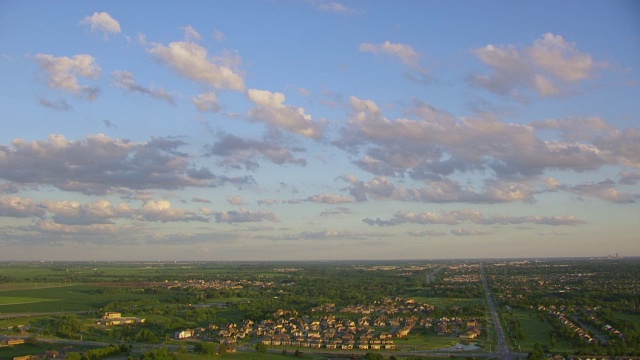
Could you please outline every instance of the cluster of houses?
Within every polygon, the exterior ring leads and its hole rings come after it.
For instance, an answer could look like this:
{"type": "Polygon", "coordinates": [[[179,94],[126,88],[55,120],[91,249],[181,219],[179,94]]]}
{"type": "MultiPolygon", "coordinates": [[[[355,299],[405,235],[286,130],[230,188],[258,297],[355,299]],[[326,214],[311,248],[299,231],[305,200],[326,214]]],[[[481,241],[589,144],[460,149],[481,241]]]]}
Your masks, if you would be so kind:
{"type": "Polygon", "coordinates": [[[415,329],[431,329],[441,335],[455,336],[461,339],[475,339],[482,333],[480,320],[442,317],[436,319],[427,315],[435,309],[432,305],[397,298],[377,302],[370,306],[359,305],[346,307],[338,311],[348,313],[342,319],[335,316],[336,308],[334,304],[324,304],[311,310],[316,313],[323,312],[317,318],[299,317],[296,312],[280,310],[272,314],[275,320],[263,320],[257,323],[247,319],[240,325],[231,323],[221,327],[211,324],[208,329],[188,329],[174,333],[175,339],[206,338],[212,331],[219,342],[233,348],[244,337],[261,338],[263,344],[269,346],[284,346],[349,350],[353,349],[392,350],[396,347],[394,340],[406,337],[415,329]],[[356,313],[362,315],[357,319],[351,320],[356,313]]]}
{"type": "Polygon", "coordinates": [[[546,311],[548,315],[556,318],[565,326],[571,329],[575,334],[578,337],[590,344],[597,343],[597,340],[592,337],[588,332],[588,331],[577,325],[567,318],[567,317],[563,312],[553,309],[547,309],[543,306],[539,306],[538,310],[546,311]]]}
{"type": "Polygon", "coordinates": [[[130,317],[122,317],[122,314],[119,312],[106,312],[101,319],[100,318],[97,322],[98,325],[112,326],[117,325],[138,324],[146,322],[144,318],[130,317]]]}
{"type": "Polygon", "coordinates": [[[24,344],[26,339],[22,338],[1,337],[0,338],[0,347],[8,346],[12,346],[22,344],[24,344]]]}
{"type": "MultiPolygon", "coordinates": [[[[594,315],[592,313],[589,317],[590,321],[596,324],[600,324],[602,325],[601,329],[606,332],[609,336],[613,336],[617,337],[621,339],[625,339],[625,335],[620,331],[616,329],[612,326],[608,324],[603,324],[603,322],[598,318],[594,315]]],[[[590,311],[592,309],[586,309],[590,311]]]]}
{"type": "Polygon", "coordinates": [[[65,354],[55,350],[46,350],[39,354],[35,355],[26,355],[14,357],[11,359],[16,360],[45,360],[60,359],[64,359],[65,355],[65,354]]]}
{"type": "Polygon", "coordinates": [[[168,288],[188,288],[204,290],[205,289],[227,290],[234,289],[242,289],[246,287],[261,288],[270,288],[275,286],[274,282],[264,281],[260,281],[240,280],[236,281],[230,280],[213,280],[209,281],[198,279],[193,279],[185,281],[172,281],[166,280],[162,283],[157,283],[156,285],[168,288]]]}

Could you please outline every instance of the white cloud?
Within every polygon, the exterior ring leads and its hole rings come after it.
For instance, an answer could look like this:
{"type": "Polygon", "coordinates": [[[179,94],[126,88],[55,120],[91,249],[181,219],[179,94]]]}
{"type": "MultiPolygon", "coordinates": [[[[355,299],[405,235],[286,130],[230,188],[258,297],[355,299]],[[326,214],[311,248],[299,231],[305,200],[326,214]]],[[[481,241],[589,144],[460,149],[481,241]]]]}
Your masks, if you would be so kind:
{"type": "Polygon", "coordinates": [[[106,39],[109,33],[121,33],[121,28],[119,22],[112,18],[108,13],[104,12],[94,12],[94,15],[88,16],[81,20],[80,24],[89,25],[92,32],[97,31],[102,31],[106,39]]]}
{"type": "Polygon", "coordinates": [[[391,43],[390,41],[386,41],[381,44],[364,43],[360,44],[359,49],[362,52],[367,52],[377,54],[381,54],[399,59],[406,65],[415,68],[420,68],[419,62],[420,54],[409,45],[400,43],[391,43]]]}
{"type": "Polygon", "coordinates": [[[513,45],[507,45],[503,46],[490,44],[482,48],[473,50],[474,55],[494,71],[488,75],[471,75],[471,81],[479,86],[497,94],[509,95],[522,100],[527,97],[520,91],[528,89],[534,91],[539,95],[545,97],[556,95],[563,95],[569,92],[569,84],[592,78],[597,69],[606,67],[606,63],[596,62],[591,55],[578,50],[576,44],[565,41],[562,36],[546,32],[541,39],[535,40],[532,46],[524,48],[518,48],[513,45]]]}
{"type": "Polygon", "coordinates": [[[190,25],[184,27],[179,28],[184,31],[184,37],[186,41],[190,42],[196,40],[202,40],[202,36],[190,25]]]}
{"type": "Polygon", "coordinates": [[[311,2],[315,8],[322,11],[327,12],[331,12],[339,14],[351,14],[356,13],[356,10],[348,7],[342,3],[334,1],[326,0],[315,0],[311,2]]]}
{"type": "Polygon", "coordinates": [[[49,185],[62,190],[81,192],[87,194],[100,194],[152,189],[177,189],[190,186],[198,187],[215,186],[228,182],[250,182],[249,178],[234,179],[215,175],[205,168],[196,169],[187,159],[187,155],[179,152],[177,148],[186,144],[180,140],[165,138],[156,138],[146,142],[135,142],[119,139],[114,139],[102,134],[88,136],[83,140],[68,140],[63,135],[53,134],[45,141],[29,141],[15,138],[11,146],[0,146],[0,178],[19,184],[49,185]]]}
{"type": "Polygon", "coordinates": [[[482,236],[494,234],[490,231],[471,229],[458,228],[458,229],[451,230],[451,234],[458,236],[482,236]]]}
{"type": "Polygon", "coordinates": [[[100,90],[99,88],[86,85],[82,85],[78,84],[78,76],[82,77],[95,79],[101,74],[101,69],[95,62],[95,58],[86,54],[82,54],[76,55],[71,58],[67,57],[55,57],[49,54],[36,54],[35,59],[40,68],[44,73],[47,83],[50,88],[65,90],[88,100],[95,100],[100,90]]]}
{"type": "Polygon", "coordinates": [[[220,139],[214,144],[205,147],[205,156],[219,156],[224,158],[221,164],[228,167],[235,168],[239,168],[243,167],[248,170],[255,170],[261,166],[257,158],[264,158],[275,164],[281,165],[286,164],[292,164],[305,166],[307,162],[304,158],[298,158],[294,157],[294,152],[299,152],[303,150],[295,148],[288,148],[282,144],[274,141],[263,141],[251,139],[246,139],[230,134],[221,134],[220,139]]]}
{"type": "Polygon", "coordinates": [[[285,99],[285,95],[279,92],[272,92],[265,90],[249,89],[247,93],[248,98],[257,106],[249,111],[249,117],[255,120],[264,122],[271,125],[308,137],[317,139],[322,137],[324,125],[313,121],[311,115],[305,113],[305,109],[284,104],[285,99]]]}
{"type": "MultiPolygon", "coordinates": [[[[551,169],[578,171],[595,170],[607,165],[640,166],[640,132],[635,128],[619,130],[598,118],[581,119],[549,120],[526,125],[504,122],[489,114],[474,117],[457,119],[448,114],[416,101],[405,113],[415,117],[390,119],[385,117],[382,111],[374,101],[350,97],[352,112],[339,140],[334,143],[361,157],[353,162],[364,170],[379,176],[399,177],[408,175],[415,179],[432,179],[454,174],[492,171],[496,178],[510,180],[515,178],[532,179],[551,169]],[[544,140],[538,136],[537,130],[559,130],[560,140],[544,140]]],[[[498,192],[494,192],[496,197],[502,196],[498,192]]]]}
{"type": "Polygon", "coordinates": [[[71,105],[67,103],[65,99],[60,99],[56,101],[52,101],[48,99],[44,98],[39,98],[38,100],[39,104],[52,109],[64,111],[69,111],[73,109],[71,105]]]}
{"type": "Polygon", "coordinates": [[[215,58],[210,58],[205,48],[197,44],[190,42],[172,42],[166,46],[159,44],[154,44],[148,51],[161,61],[173,68],[181,75],[187,78],[216,88],[240,91],[244,91],[244,80],[240,73],[229,66],[229,61],[236,62],[236,59],[228,59],[228,57],[215,58]]]}
{"type": "Polygon", "coordinates": [[[233,196],[230,195],[226,197],[226,199],[229,204],[239,206],[244,204],[244,201],[242,196],[241,195],[237,195],[233,196]]]}
{"type": "Polygon", "coordinates": [[[116,205],[107,200],[99,200],[86,204],[82,204],[77,201],[62,200],[52,201],[47,201],[42,202],[41,207],[47,210],[47,212],[53,215],[52,219],[55,224],[73,225],[75,226],[99,224],[114,224],[116,219],[125,218],[130,218],[135,212],[128,204],[124,203],[116,205]]]}
{"type": "Polygon", "coordinates": [[[191,99],[193,103],[199,111],[204,112],[219,112],[221,109],[216,93],[211,92],[200,94],[191,99]]]}
{"type": "Polygon", "coordinates": [[[535,215],[527,216],[495,215],[487,216],[476,210],[466,209],[446,212],[428,212],[416,213],[409,211],[399,211],[390,220],[373,219],[367,218],[362,221],[370,225],[391,226],[410,223],[411,224],[431,225],[432,224],[457,225],[468,222],[471,223],[484,225],[507,224],[523,224],[528,223],[540,225],[561,226],[561,225],[570,226],[585,224],[585,221],[579,219],[574,216],[543,216],[535,215]]]}
{"type": "Polygon", "coordinates": [[[169,222],[172,221],[197,221],[206,222],[210,220],[206,217],[200,216],[194,212],[181,209],[171,208],[171,202],[167,200],[148,200],[143,206],[139,213],[140,218],[149,221],[169,222]]]}
{"type": "Polygon", "coordinates": [[[161,88],[158,88],[153,86],[149,88],[143,86],[137,83],[134,78],[134,73],[127,71],[115,71],[113,74],[115,84],[118,86],[131,92],[135,92],[148,95],[152,97],[166,101],[171,105],[175,105],[175,100],[173,96],[165,90],[161,88]]]}
{"type": "Polygon", "coordinates": [[[422,237],[427,236],[432,237],[443,236],[447,234],[445,233],[440,231],[428,230],[412,230],[408,232],[406,232],[410,235],[416,237],[422,237]]]}
{"type": "Polygon", "coordinates": [[[241,209],[237,211],[227,211],[215,212],[214,215],[218,223],[233,223],[256,222],[269,221],[277,223],[278,219],[274,213],[270,211],[252,211],[244,209],[241,209]]]}
{"type": "Polygon", "coordinates": [[[350,192],[356,201],[366,201],[371,198],[378,200],[389,200],[431,203],[451,203],[456,202],[479,203],[497,203],[523,201],[527,202],[532,201],[534,192],[531,185],[527,182],[522,181],[518,182],[486,180],[483,191],[477,191],[470,187],[463,187],[456,181],[445,178],[438,180],[424,180],[425,187],[417,188],[412,188],[396,185],[387,177],[380,176],[365,182],[353,178],[341,178],[351,184],[350,192]]]}
{"type": "Polygon", "coordinates": [[[606,180],[598,183],[588,183],[563,187],[570,192],[582,196],[587,196],[599,198],[606,201],[614,203],[634,203],[640,200],[640,194],[635,194],[626,192],[619,190],[614,182],[610,180],[606,180]]]}
{"type": "Polygon", "coordinates": [[[550,73],[557,78],[568,82],[583,80],[590,78],[593,72],[599,65],[593,60],[591,55],[579,51],[575,43],[571,42],[566,42],[562,36],[549,33],[545,33],[542,39],[538,39],[534,41],[534,45],[529,50],[529,54],[534,63],[538,65],[550,73]]]}
{"type": "Polygon", "coordinates": [[[335,194],[321,194],[317,195],[311,196],[306,199],[309,201],[319,203],[335,204],[348,203],[353,203],[354,199],[352,197],[339,195],[335,194]]]}
{"type": "Polygon", "coordinates": [[[44,210],[38,206],[38,205],[34,200],[27,198],[23,198],[16,196],[5,196],[0,198],[0,217],[16,217],[21,218],[34,216],[41,217],[44,215],[44,210]]]}
{"type": "Polygon", "coordinates": [[[226,35],[221,31],[216,29],[213,33],[214,39],[219,42],[226,41],[226,35]]]}

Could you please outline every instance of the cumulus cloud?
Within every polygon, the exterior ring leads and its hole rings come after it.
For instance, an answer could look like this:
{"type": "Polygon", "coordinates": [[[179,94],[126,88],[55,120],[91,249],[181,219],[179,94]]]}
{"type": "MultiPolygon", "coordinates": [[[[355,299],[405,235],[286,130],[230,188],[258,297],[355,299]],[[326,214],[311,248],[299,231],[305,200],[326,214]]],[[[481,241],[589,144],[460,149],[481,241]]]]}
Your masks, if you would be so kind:
{"type": "Polygon", "coordinates": [[[191,80],[219,89],[227,89],[239,91],[244,91],[244,81],[242,75],[231,65],[237,62],[236,58],[230,58],[226,56],[214,58],[210,57],[206,49],[200,45],[190,42],[172,42],[167,45],[157,44],[153,44],[148,51],[159,60],[175,70],[181,75],[191,80]]]}
{"type": "Polygon", "coordinates": [[[211,92],[200,94],[191,99],[193,103],[199,111],[204,112],[219,112],[221,109],[216,93],[211,92]]]}
{"type": "Polygon", "coordinates": [[[182,209],[172,208],[171,206],[171,202],[167,200],[151,200],[146,202],[139,212],[139,216],[143,219],[147,221],[169,222],[178,221],[183,221],[187,222],[192,221],[198,221],[205,222],[209,221],[208,217],[198,215],[194,212],[182,209]]]}
{"type": "Polygon", "coordinates": [[[256,202],[260,205],[273,205],[282,203],[282,201],[278,199],[263,199],[256,202]]]}
{"type": "Polygon", "coordinates": [[[394,184],[388,177],[376,177],[366,182],[359,180],[353,176],[341,178],[351,184],[349,191],[356,201],[366,201],[370,198],[378,200],[388,200],[422,202],[429,203],[450,203],[457,202],[480,203],[497,203],[521,201],[532,201],[534,192],[531,184],[524,182],[517,182],[486,180],[483,190],[479,192],[468,186],[464,187],[454,180],[444,178],[437,180],[425,180],[425,187],[417,188],[409,188],[394,184]]]}
{"type": "Polygon", "coordinates": [[[310,196],[306,199],[311,202],[322,203],[332,204],[353,203],[354,201],[353,197],[339,195],[335,194],[320,194],[316,195],[310,196]]]}
{"type": "Polygon", "coordinates": [[[346,15],[349,14],[353,14],[357,11],[348,7],[342,3],[334,1],[318,0],[314,0],[316,1],[312,1],[312,6],[321,11],[334,13],[346,15]]]}
{"type": "MultiPolygon", "coordinates": [[[[70,239],[75,239],[75,241],[86,241],[86,238],[101,238],[102,240],[106,240],[105,235],[112,235],[121,231],[121,228],[113,224],[92,224],[88,225],[68,224],[63,224],[48,220],[46,220],[38,223],[34,228],[43,235],[50,234],[54,234],[57,236],[71,236],[56,240],[58,241],[70,239]]],[[[108,239],[112,242],[112,236],[108,239]]]]}
{"type": "Polygon", "coordinates": [[[60,99],[56,101],[52,101],[48,99],[44,98],[38,98],[38,103],[43,106],[56,110],[65,111],[69,111],[73,109],[71,105],[67,103],[67,101],[63,99],[60,99]]]}
{"type": "MultiPolygon", "coordinates": [[[[113,225],[120,224],[122,220],[130,220],[128,227],[135,222],[163,222],[209,222],[212,217],[219,223],[261,222],[265,221],[278,222],[278,217],[270,211],[251,211],[243,209],[236,211],[216,211],[206,208],[196,211],[172,207],[170,200],[147,200],[140,206],[133,206],[127,202],[114,203],[105,199],[84,203],[74,200],[45,200],[39,203],[32,199],[15,196],[2,196],[0,200],[0,217],[31,218],[38,218],[40,225],[45,227],[48,232],[56,229],[75,229],[68,232],[80,231],[81,227],[90,227],[96,225],[113,225]]],[[[235,205],[243,205],[243,198],[239,195],[227,197],[227,201],[235,205]]]]}
{"type": "Polygon", "coordinates": [[[87,85],[80,85],[78,82],[78,77],[95,79],[101,74],[101,68],[95,63],[95,58],[90,55],[85,54],[81,54],[71,57],[58,57],[48,54],[36,54],[34,58],[44,75],[46,81],[49,87],[55,89],[60,89],[74,94],[87,100],[95,100],[100,90],[99,88],[87,85]]]}
{"type": "Polygon", "coordinates": [[[281,236],[274,236],[268,237],[274,240],[327,240],[369,240],[372,238],[377,238],[389,236],[388,234],[372,232],[357,232],[341,230],[327,229],[326,230],[308,231],[304,231],[292,234],[285,234],[281,236]]]}
{"type": "Polygon", "coordinates": [[[573,226],[586,223],[574,216],[541,216],[535,215],[525,216],[495,215],[487,216],[476,210],[465,209],[456,211],[444,212],[430,212],[416,213],[408,211],[403,211],[397,212],[390,220],[373,219],[367,218],[362,221],[370,225],[389,226],[404,224],[414,224],[429,225],[434,224],[457,225],[467,222],[484,225],[504,224],[503,225],[528,223],[541,225],[560,226],[562,225],[573,226]]]}
{"type": "Polygon", "coordinates": [[[170,138],[155,138],[145,142],[135,142],[119,139],[114,139],[102,134],[88,136],[83,140],[68,140],[63,135],[53,134],[45,141],[29,141],[21,139],[14,139],[11,145],[0,146],[0,178],[19,184],[49,185],[62,190],[81,192],[87,194],[102,194],[126,190],[165,189],[169,190],[193,186],[198,187],[215,186],[227,183],[246,183],[252,180],[248,178],[235,179],[213,175],[207,168],[195,169],[188,160],[186,154],[180,153],[177,148],[184,145],[183,141],[170,138]]]}
{"type": "Polygon", "coordinates": [[[584,53],[578,50],[576,44],[565,40],[562,36],[546,32],[541,39],[535,40],[532,46],[524,48],[518,48],[513,45],[495,45],[491,44],[473,51],[474,55],[481,61],[492,69],[492,73],[488,75],[474,75],[470,78],[473,83],[494,93],[522,98],[520,90],[525,89],[531,90],[544,97],[562,94],[567,92],[566,86],[572,83],[592,78],[596,70],[606,66],[606,64],[595,61],[590,54],[584,53]]]}
{"type": "Polygon", "coordinates": [[[142,86],[135,81],[133,73],[128,71],[115,71],[113,74],[115,84],[120,87],[126,90],[131,92],[135,92],[148,95],[155,98],[163,100],[167,102],[172,105],[175,105],[175,100],[173,96],[165,90],[161,88],[158,88],[153,86],[149,88],[142,86]]]}
{"type": "Polygon", "coordinates": [[[269,211],[252,211],[244,209],[241,209],[237,211],[223,211],[214,213],[215,218],[218,223],[235,223],[256,222],[269,221],[273,222],[277,222],[278,220],[277,216],[273,212],[269,211]]]}
{"type": "Polygon", "coordinates": [[[184,37],[186,41],[189,41],[202,40],[202,36],[190,25],[187,25],[189,26],[179,28],[184,31],[184,37]]]}
{"type": "Polygon", "coordinates": [[[588,183],[571,186],[563,186],[563,189],[579,196],[584,196],[595,197],[608,202],[617,203],[634,203],[640,200],[640,194],[635,194],[626,192],[619,190],[617,184],[611,180],[607,180],[595,183],[588,183]]]}
{"type": "Polygon", "coordinates": [[[214,29],[213,35],[215,40],[221,42],[226,40],[226,35],[221,31],[216,29],[215,31],[214,29]]]}
{"type": "Polygon", "coordinates": [[[243,205],[244,203],[243,197],[240,195],[238,195],[232,196],[231,195],[226,197],[227,202],[230,204],[238,206],[243,205]]]}
{"type": "Polygon", "coordinates": [[[256,170],[260,165],[257,158],[264,158],[275,164],[281,165],[286,164],[306,165],[306,160],[302,158],[296,158],[293,153],[302,151],[301,149],[293,148],[288,148],[278,143],[267,140],[263,141],[251,139],[244,139],[231,134],[222,134],[220,139],[215,143],[205,147],[205,156],[219,156],[224,158],[222,164],[229,167],[236,168],[243,167],[248,170],[256,170]]]}
{"type": "Polygon", "coordinates": [[[46,200],[41,204],[42,208],[46,209],[48,213],[52,215],[53,223],[58,224],[79,226],[81,225],[104,224],[114,224],[116,219],[130,218],[135,212],[127,203],[113,204],[107,200],[98,200],[84,205],[77,201],[61,200],[63,201],[50,201],[46,200]]]}
{"type": "Polygon", "coordinates": [[[460,236],[482,236],[494,234],[490,231],[471,229],[457,228],[459,229],[454,229],[450,231],[453,235],[460,236]]]}
{"type": "Polygon", "coordinates": [[[638,184],[639,181],[640,183],[640,171],[622,171],[620,174],[620,184],[629,185],[634,185],[638,184]]]}
{"type": "Polygon", "coordinates": [[[322,137],[323,133],[324,124],[314,122],[311,115],[305,113],[305,109],[284,104],[285,99],[285,95],[279,92],[272,92],[265,90],[249,89],[247,93],[248,98],[257,106],[249,110],[248,114],[251,119],[264,122],[270,125],[295,133],[308,137],[317,139],[322,137]]]}
{"type": "Polygon", "coordinates": [[[352,212],[350,208],[340,206],[338,207],[333,208],[335,209],[331,209],[321,212],[319,215],[323,217],[334,216],[342,215],[347,214],[351,214],[352,212]]]}
{"type": "MultiPolygon", "coordinates": [[[[619,130],[598,118],[582,119],[545,120],[527,125],[503,122],[491,115],[485,114],[475,117],[458,119],[427,104],[415,100],[405,112],[408,117],[392,119],[386,118],[379,106],[373,101],[350,97],[351,110],[349,120],[335,144],[361,156],[353,162],[364,170],[382,177],[402,177],[407,175],[416,180],[439,180],[456,173],[492,173],[499,180],[486,186],[503,188],[500,183],[523,181],[536,178],[551,169],[581,172],[599,169],[606,165],[640,166],[640,130],[636,128],[619,130]],[[539,135],[540,130],[555,130],[561,134],[558,138],[542,139],[539,135]]],[[[492,191],[497,198],[508,194],[492,191]]]]}
{"type": "Polygon", "coordinates": [[[566,162],[575,161],[582,169],[592,169],[585,164],[590,161],[598,167],[604,164],[612,164],[636,168],[640,168],[640,128],[634,127],[619,130],[599,117],[570,117],[565,119],[551,119],[533,122],[531,126],[538,130],[554,130],[558,132],[562,143],[548,141],[550,147],[563,146],[571,151],[565,151],[558,160],[566,162]],[[579,161],[575,157],[577,148],[586,150],[583,154],[590,153],[589,157],[579,161]],[[568,159],[567,155],[573,157],[568,159]]]}
{"type": "Polygon", "coordinates": [[[400,43],[393,43],[389,41],[380,44],[364,43],[360,44],[359,49],[361,52],[365,52],[384,55],[399,59],[401,61],[406,65],[415,68],[420,68],[419,62],[420,54],[409,45],[400,43]]]}
{"type": "Polygon", "coordinates": [[[430,230],[412,230],[406,233],[414,237],[426,237],[424,236],[434,237],[443,236],[447,234],[445,232],[430,230]]]}
{"type": "Polygon", "coordinates": [[[34,200],[27,198],[23,198],[16,196],[5,196],[0,198],[0,217],[12,217],[23,218],[35,216],[40,217],[44,216],[45,212],[34,200]]]}
{"type": "Polygon", "coordinates": [[[90,26],[91,32],[100,31],[104,34],[105,38],[107,38],[109,33],[121,33],[121,28],[119,22],[112,18],[108,13],[104,12],[94,12],[93,15],[85,17],[80,22],[81,24],[90,26]]]}

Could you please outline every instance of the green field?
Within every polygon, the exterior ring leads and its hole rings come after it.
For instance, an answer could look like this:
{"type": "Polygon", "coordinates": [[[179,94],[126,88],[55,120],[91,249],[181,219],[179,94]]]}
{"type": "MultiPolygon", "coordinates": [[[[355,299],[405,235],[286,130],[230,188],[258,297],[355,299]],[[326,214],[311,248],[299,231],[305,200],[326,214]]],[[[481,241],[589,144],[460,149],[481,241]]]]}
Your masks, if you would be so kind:
{"type": "Polygon", "coordinates": [[[416,349],[421,350],[435,350],[439,349],[454,346],[461,341],[457,338],[453,338],[448,336],[428,335],[422,335],[420,336],[410,336],[404,339],[396,340],[395,342],[397,350],[412,350],[416,349]]]}
{"type": "MultiPolygon", "coordinates": [[[[524,340],[518,341],[518,344],[522,351],[531,351],[535,343],[546,344],[551,348],[549,335],[552,329],[550,324],[546,321],[541,321],[538,317],[536,312],[532,310],[531,311],[516,309],[512,310],[514,316],[519,320],[526,337],[524,340]]],[[[556,351],[563,351],[572,352],[571,348],[569,344],[565,344],[562,340],[558,339],[555,348],[552,348],[556,351]]]]}
{"type": "Polygon", "coordinates": [[[484,298],[452,298],[436,297],[438,298],[430,297],[415,297],[415,300],[422,303],[427,303],[431,305],[438,306],[446,306],[459,305],[457,306],[471,305],[484,306],[484,298]]]}
{"type": "Polygon", "coordinates": [[[629,320],[635,322],[640,328],[640,315],[636,314],[629,314],[621,312],[615,312],[615,316],[620,318],[623,319],[629,320]]]}
{"type": "Polygon", "coordinates": [[[12,305],[25,304],[31,304],[40,302],[51,301],[59,301],[60,299],[41,298],[27,297],[16,297],[0,296],[0,306],[12,305]]]}
{"type": "Polygon", "coordinates": [[[96,310],[113,301],[141,298],[145,296],[141,294],[104,294],[102,291],[104,287],[81,285],[49,288],[17,290],[9,290],[3,291],[0,297],[0,313],[27,313],[48,312],[71,311],[83,311],[96,310]]]}

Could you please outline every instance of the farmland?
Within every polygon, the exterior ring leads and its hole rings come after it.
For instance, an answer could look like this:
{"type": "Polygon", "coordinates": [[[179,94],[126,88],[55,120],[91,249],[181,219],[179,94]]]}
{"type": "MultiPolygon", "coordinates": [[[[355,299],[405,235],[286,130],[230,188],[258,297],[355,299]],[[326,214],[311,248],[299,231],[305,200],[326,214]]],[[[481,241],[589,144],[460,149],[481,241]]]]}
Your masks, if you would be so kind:
{"type": "MultiPolygon", "coordinates": [[[[43,341],[95,341],[101,343],[132,344],[131,357],[143,356],[145,352],[167,347],[180,359],[199,359],[209,351],[206,344],[215,344],[216,351],[231,352],[229,358],[243,358],[248,348],[254,358],[290,359],[296,351],[321,354],[327,351],[339,354],[342,346],[355,345],[349,352],[363,356],[372,350],[355,348],[364,342],[381,350],[386,356],[407,357],[413,352],[463,351],[459,343],[474,343],[472,353],[484,354],[496,348],[495,328],[490,322],[479,276],[481,263],[476,261],[414,262],[244,263],[0,263],[0,317],[0,336],[36,336],[43,341]],[[107,311],[137,320],[126,326],[107,325],[101,318],[107,311]],[[175,340],[175,333],[187,330],[188,340],[175,340]],[[253,349],[264,342],[267,353],[253,349]],[[439,269],[429,282],[424,281],[435,269],[439,269]],[[472,341],[461,338],[472,334],[472,341]]],[[[489,262],[485,264],[511,348],[526,353],[542,346],[550,352],[563,354],[624,351],[629,355],[638,351],[637,278],[638,262],[607,262],[586,260],[581,262],[489,262]],[[574,337],[558,321],[559,313],[589,331],[602,328],[605,321],[625,333],[625,350],[617,342],[604,342],[612,337],[603,333],[590,344],[574,337]],[[585,303],[583,291],[591,291],[591,299],[599,299],[597,308],[585,303]],[[625,282],[624,286],[614,285],[608,273],[625,282]],[[612,294],[597,294],[597,287],[607,287],[612,294]]],[[[34,349],[23,345],[24,354],[34,349]]]]}

